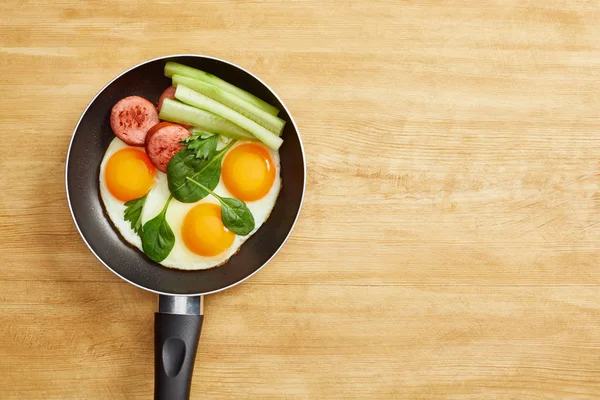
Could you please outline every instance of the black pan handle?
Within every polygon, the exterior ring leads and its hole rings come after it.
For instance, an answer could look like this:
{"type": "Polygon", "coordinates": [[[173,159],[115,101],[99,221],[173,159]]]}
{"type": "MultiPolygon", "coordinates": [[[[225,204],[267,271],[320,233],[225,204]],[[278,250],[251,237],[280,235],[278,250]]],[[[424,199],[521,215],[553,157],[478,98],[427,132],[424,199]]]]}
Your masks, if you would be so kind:
{"type": "Polygon", "coordinates": [[[201,296],[192,297],[178,296],[169,296],[159,295],[159,310],[155,315],[155,400],[189,400],[194,365],[203,319],[202,310],[203,300],[201,296]]]}

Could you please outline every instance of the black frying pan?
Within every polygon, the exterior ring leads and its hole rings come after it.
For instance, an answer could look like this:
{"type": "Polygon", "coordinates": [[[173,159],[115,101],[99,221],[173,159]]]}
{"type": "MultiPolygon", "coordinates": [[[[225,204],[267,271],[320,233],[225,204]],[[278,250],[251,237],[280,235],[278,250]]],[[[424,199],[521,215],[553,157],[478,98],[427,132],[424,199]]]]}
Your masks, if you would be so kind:
{"type": "Polygon", "coordinates": [[[67,157],[66,170],[67,195],[73,218],[83,239],[90,249],[105,266],[128,282],[159,295],[159,310],[155,315],[155,399],[171,400],[188,399],[194,363],[202,322],[202,296],[229,288],[249,278],[273,258],[289,236],[299,214],[305,187],[305,163],[301,140],[295,124],[286,107],[272,90],[258,78],[242,68],[223,60],[197,55],[176,55],[154,59],[135,66],[115,78],[96,95],[82,115],[75,129],[67,157]],[[283,135],[284,142],[280,149],[282,188],[272,213],[263,225],[226,264],[209,270],[187,271],[165,268],[148,259],[143,253],[127,244],[115,230],[106,216],[99,195],[99,172],[101,160],[114,135],[110,127],[109,117],[112,106],[121,98],[131,95],[138,95],[155,102],[163,90],[170,85],[170,80],[162,75],[166,61],[174,61],[210,72],[276,106],[281,110],[280,117],[287,121],[283,135]]]}

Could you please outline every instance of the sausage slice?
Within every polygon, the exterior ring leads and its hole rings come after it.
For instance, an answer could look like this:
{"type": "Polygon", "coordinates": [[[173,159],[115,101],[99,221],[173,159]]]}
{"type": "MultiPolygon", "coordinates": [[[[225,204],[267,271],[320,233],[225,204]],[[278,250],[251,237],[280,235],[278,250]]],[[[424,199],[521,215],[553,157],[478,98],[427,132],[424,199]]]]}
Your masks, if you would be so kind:
{"type": "Polygon", "coordinates": [[[158,106],[157,108],[159,112],[162,106],[163,102],[165,98],[173,99],[174,100],[175,99],[174,95],[177,89],[173,86],[169,86],[168,88],[164,90],[162,94],[160,96],[158,102],[158,106]]]}
{"type": "Polygon", "coordinates": [[[126,143],[133,146],[144,146],[147,132],[152,126],[156,125],[159,121],[156,109],[150,101],[138,96],[130,96],[122,99],[114,105],[111,112],[110,121],[111,127],[116,136],[126,143]]]}
{"type": "Polygon", "coordinates": [[[168,163],[172,157],[184,147],[180,141],[192,135],[189,131],[180,125],[168,122],[160,122],[149,130],[146,136],[146,144],[145,142],[146,151],[152,163],[162,172],[166,172],[168,163]]]}
{"type": "MultiPolygon", "coordinates": [[[[163,92],[159,97],[157,109],[160,114],[160,111],[165,98],[170,98],[168,99],[176,100],[175,97],[176,87],[172,86],[171,86],[166,89],[163,92]]],[[[179,124],[182,126],[189,129],[192,125],[183,124],[179,124]]]]}

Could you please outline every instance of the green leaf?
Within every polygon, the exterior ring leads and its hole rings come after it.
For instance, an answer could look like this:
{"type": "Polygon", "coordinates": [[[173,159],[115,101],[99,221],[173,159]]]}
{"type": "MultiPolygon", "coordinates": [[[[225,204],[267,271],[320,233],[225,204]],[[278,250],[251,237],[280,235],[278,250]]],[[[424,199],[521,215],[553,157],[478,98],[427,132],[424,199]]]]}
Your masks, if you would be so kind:
{"type": "Polygon", "coordinates": [[[166,220],[166,212],[172,197],[170,196],[161,212],[155,217],[144,224],[142,234],[142,247],[145,254],[152,260],[156,262],[161,262],[166,258],[174,247],[175,239],[174,234],[166,220]]]}
{"type": "Polygon", "coordinates": [[[196,158],[201,159],[209,159],[215,154],[218,142],[218,135],[214,135],[204,138],[202,136],[204,132],[188,137],[181,141],[189,150],[194,150],[196,158]]]}
{"type": "Polygon", "coordinates": [[[124,212],[124,218],[126,221],[130,221],[130,225],[137,235],[141,237],[142,227],[142,211],[146,201],[148,193],[140,198],[131,200],[124,204],[126,208],[124,212]]]}
{"type": "Polygon", "coordinates": [[[207,196],[209,192],[203,188],[192,183],[186,178],[191,178],[210,190],[214,190],[219,183],[221,172],[221,162],[224,155],[229,148],[233,145],[233,141],[225,147],[216,153],[209,159],[197,159],[194,151],[186,148],[178,152],[170,161],[167,168],[168,187],[173,197],[179,201],[186,203],[192,203],[200,200],[207,196]]]}
{"type": "Polygon", "coordinates": [[[233,198],[219,198],[222,205],[221,214],[223,223],[227,229],[238,235],[243,236],[247,235],[255,228],[255,222],[251,212],[243,201],[233,198]]]}

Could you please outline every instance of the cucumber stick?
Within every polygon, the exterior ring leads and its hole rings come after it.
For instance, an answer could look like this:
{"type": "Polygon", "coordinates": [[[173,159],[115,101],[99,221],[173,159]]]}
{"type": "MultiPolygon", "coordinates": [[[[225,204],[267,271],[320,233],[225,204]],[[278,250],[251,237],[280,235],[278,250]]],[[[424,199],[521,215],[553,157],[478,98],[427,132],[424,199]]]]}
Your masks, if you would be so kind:
{"type": "Polygon", "coordinates": [[[239,97],[272,115],[277,115],[279,111],[278,109],[255,96],[207,72],[170,61],[165,64],[164,73],[169,78],[176,74],[200,80],[213,85],[231,93],[239,97]]]}
{"type": "MultiPolygon", "coordinates": [[[[267,129],[246,117],[228,107],[181,84],[176,87],[175,98],[186,104],[219,116],[235,124],[249,132],[271,149],[278,150],[283,141],[282,139],[267,129]]],[[[209,128],[205,130],[211,131],[209,128]]]]}
{"type": "Polygon", "coordinates": [[[261,125],[280,137],[286,122],[274,115],[270,114],[241,98],[227,91],[200,80],[181,75],[172,75],[172,80],[173,86],[184,85],[191,89],[225,105],[230,108],[261,125]]]}
{"type": "Polygon", "coordinates": [[[237,125],[219,116],[206,111],[182,103],[171,99],[165,99],[162,105],[159,115],[159,119],[174,122],[187,124],[209,132],[218,134],[235,139],[254,139],[254,136],[237,125]]]}

